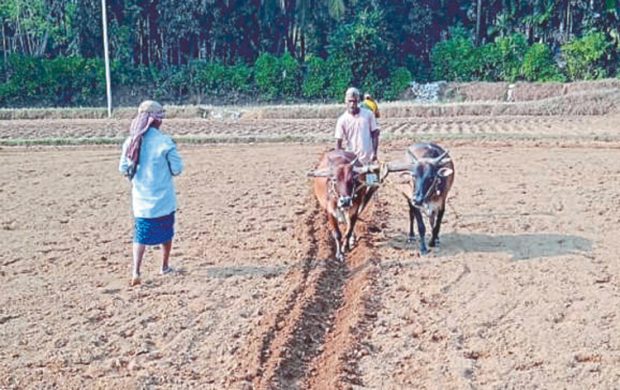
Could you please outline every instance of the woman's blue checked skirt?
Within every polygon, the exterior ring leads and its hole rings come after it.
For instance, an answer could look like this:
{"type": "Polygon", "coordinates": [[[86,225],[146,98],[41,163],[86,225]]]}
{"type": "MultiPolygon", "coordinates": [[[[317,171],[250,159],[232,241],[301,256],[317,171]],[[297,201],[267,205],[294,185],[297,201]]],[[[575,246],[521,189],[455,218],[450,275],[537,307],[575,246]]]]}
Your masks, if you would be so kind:
{"type": "Polygon", "coordinates": [[[156,245],[165,243],[171,240],[174,235],[175,211],[170,214],[162,217],[152,218],[134,218],[134,243],[137,243],[147,245],[156,245]]]}

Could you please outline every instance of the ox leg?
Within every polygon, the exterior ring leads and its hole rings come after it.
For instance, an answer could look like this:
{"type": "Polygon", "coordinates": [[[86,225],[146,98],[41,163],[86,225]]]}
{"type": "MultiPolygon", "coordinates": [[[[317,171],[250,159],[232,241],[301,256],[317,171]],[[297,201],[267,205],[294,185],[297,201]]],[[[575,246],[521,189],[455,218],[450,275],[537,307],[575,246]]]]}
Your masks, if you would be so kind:
{"type": "Polygon", "coordinates": [[[423,217],[419,209],[417,208],[413,208],[413,213],[415,217],[417,224],[419,233],[420,241],[419,246],[420,252],[423,256],[424,255],[428,253],[428,249],[425,242],[425,227],[423,217]]]}
{"type": "Polygon", "coordinates": [[[356,240],[354,232],[355,225],[358,218],[358,216],[356,212],[351,218],[350,223],[350,225],[346,234],[345,250],[350,251],[352,246],[355,244],[355,240],[356,240]]]}
{"type": "Polygon", "coordinates": [[[409,234],[407,240],[408,243],[412,243],[415,242],[414,225],[415,216],[414,211],[414,207],[410,204],[412,203],[408,202],[409,210],[409,234]]]}
{"type": "Polygon", "coordinates": [[[431,240],[429,242],[429,246],[432,247],[439,246],[439,237],[438,239],[441,224],[445,209],[441,208],[438,212],[438,213],[433,225],[432,232],[431,240]]]}
{"type": "Polygon", "coordinates": [[[353,230],[348,241],[349,245],[349,247],[353,247],[355,245],[356,241],[356,236],[354,231],[353,230]]]}
{"type": "Polygon", "coordinates": [[[335,253],[337,260],[342,261],[344,260],[344,256],[341,243],[342,237],[336,218],[329,214],[328,218],[328,222],[330,227],[331,233],[335,243],[336,249],[336,253],[335,253]]]}

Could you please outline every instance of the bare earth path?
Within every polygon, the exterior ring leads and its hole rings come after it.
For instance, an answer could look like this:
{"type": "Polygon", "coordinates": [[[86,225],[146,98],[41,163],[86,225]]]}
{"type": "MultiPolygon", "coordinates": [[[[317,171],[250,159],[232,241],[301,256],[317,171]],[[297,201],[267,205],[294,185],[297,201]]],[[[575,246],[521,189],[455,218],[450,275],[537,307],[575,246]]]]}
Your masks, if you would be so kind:
{"type": "MultiPolygon", "coordinates": [[[[115,388],[308,389],[363,388],[375,389],[470,388],[616,388],[620,380],[620,265],[620,213],[620,145],[618,116],[602,117],[482,117],[384,120],[386,140],[380,158],[400,159],[406,144],[421,139],[436,139],[449,148],[456,165],[456,178],[443,225],[441,249],[423,257],[406,241],[407,207],[396,190],[395,177],[389,177],[358,227],[359,243],[343,264],[333,260],[325,219],[313,198],[305,174],[329,145],[319,141],[329,138],[333,121],[271,120],[227,123],[192,120],[167,121],[175,135],[253,136],[274,135],[313,139],[319,143],[298,143],[178,146],[187,163],[186,171],[177,181],[179,208],[173,262],[180,272],[168,277],[157,276],[160,252],[156,247],[147,251],[143,286],[128,288],[132,224],[128,183],[116,173],[118,146],[0,148],[0,239],[4,247],[0,259],[0,388],[115,388]]],[[[126,124],[91,121],[0,122],[1,139],[71,136],[122,136],[126,124]]]]}

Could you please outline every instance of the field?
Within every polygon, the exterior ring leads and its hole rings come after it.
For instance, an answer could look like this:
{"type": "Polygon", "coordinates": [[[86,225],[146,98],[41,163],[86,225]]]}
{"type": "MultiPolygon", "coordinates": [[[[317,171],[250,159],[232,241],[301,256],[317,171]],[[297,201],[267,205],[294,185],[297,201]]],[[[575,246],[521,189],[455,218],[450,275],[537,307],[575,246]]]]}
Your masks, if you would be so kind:
{"type": "Polygon", "coordinates": [[[313,389],[617,388],[620,381],[620,224],[618,183],[620,178],[620,114],[601,115],[464,115],[425,117],[387,116],[380,120],[384,139],[379,157],[383,160],[401,159],[408,143],[433,139],[449,149],[457,171],[442,227],[442,249],[420,257],[416,245],[406,244],[407,214],[396,176],[389,176],[358,226],[359,243],[342,264],[334,259],[324,216],[314,199],[306,174],[330,146],[335,118],[168,119],[163,128],[178,137],[187,170],[176,180],[179,208],[171,263],[179,272],[159,277],[159,248],[146,250],[142,285],[129,288],[132,230],[129,183],[117,173],[120,139],[125,136],[129,119],[0,120],[0,242],[0,388],[106,388],[313,389]],[[109,139],[113,145],[49,146],[47,140],[109,139]],[[34,146],[11,146],[13,141],[37,140],[34,146]]]}

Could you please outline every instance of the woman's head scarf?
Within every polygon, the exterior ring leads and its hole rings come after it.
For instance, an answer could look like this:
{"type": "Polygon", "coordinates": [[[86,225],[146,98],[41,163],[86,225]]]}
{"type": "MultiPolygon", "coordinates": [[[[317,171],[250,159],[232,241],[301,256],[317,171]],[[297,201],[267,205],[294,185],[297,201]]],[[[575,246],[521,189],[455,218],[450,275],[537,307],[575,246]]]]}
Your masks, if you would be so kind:
{"type": "Polygon", "coordinates": [[[126,175],[131,179],[132,179],[136,171],[139,159],[141,145],[144,135],[150,127],[159,127],[165,116],[165,112],[162,106],[157,101],[148,100],[141,103],[138,109],[138,114],[132,121],[130,128],[130,135],[131,139],[129,147],[127,149],[126,156],[129,161],[129,166],[126,175]]]}

